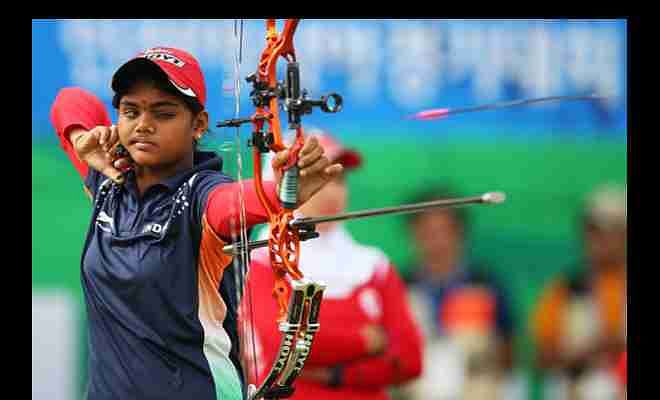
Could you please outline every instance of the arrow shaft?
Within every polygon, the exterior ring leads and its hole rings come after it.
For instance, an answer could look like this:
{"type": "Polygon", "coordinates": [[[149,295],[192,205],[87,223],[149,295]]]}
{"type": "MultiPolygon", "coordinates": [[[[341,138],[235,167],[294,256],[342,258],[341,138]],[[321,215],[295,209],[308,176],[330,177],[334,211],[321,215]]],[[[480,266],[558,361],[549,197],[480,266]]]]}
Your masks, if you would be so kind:
{"type": "Polygon", "coordinates": [[[308,225],[315,225],[321,223],[342,221],[384,215],[391,215],[413,213],[422,211],[433,208],[440,208],[455,207],[470,204],[484,202],[481,195],[480,196],[469,197],[457,199],[447,199],[407,205],[374,209],[337,214],[337,215],[309,218],[294,219],[290,224],[296,227],[300,227],[308,225]]]}
{"type": "Polygon", "coordinates": [[[530,105],[535,103],[539,103],[555,101],[581,101],[588,100],[592,101],[605,99],[605,97],[594,95],[575,95],[573,96],[553,96],[538,98],[517,100],[500,102],[483,105],[460,108],[445,108],[425,110],[415,114],[410,118],[421,120],[428,120],[445,118],[450,115],[465,113],[478,112],[497,109],[508,108],[530,105]]]}
{"type": "Polygon", "coordinates": [[[595,100],[600,98],[592,95],[587,96],[552,96],[540,98],[509,101],[501,102],[478,106],[462,108],[449,109],[446,115],[472,112],[476,112],[495,109],[506,108],[521,106],[542,102],[559,101],[589,100],[595,100]]]}
{"type": "MultiPolygon", "coordinates": [[[[293,227],[301,229],[300,239],[303,241],[312,238],[318,237],[318,235],[314,230],[315,225],[321,223],[342,221],[384,215],[391,215],[413,213],[435,208],[447,208],[479,203],[499,203],[504,201],[504,195],[499,193],[486,193],[485,195],[453,199],[445,199],[399,206],[381,208],[350,212],[327,216],[308,218],[301,218],[292,220],[289,224],[293,227]]],[[[242,245],[237,243],[223,247],[223,252],[227,254],[239,254],[243,249],[242,245]]],[[[259,248],[268,246],[269,240],[250,241],[247,245],[248,251],[259,248]]]]}

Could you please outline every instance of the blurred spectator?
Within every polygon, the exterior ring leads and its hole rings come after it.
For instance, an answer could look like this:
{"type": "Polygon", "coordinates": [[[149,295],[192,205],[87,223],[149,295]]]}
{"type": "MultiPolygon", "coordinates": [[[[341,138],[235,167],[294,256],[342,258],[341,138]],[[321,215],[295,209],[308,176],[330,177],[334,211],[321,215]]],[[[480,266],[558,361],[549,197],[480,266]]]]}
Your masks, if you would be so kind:
{"type": "MultiPolygon", "coordinates": [[[[410,291],[413,307],[424,330],[427,345],[424,357],[424,373],[422,379],[405,389],[409,397],[441,399],[483,399],[520,398],[504,389],[508,384],[513,362],[512,346],[513,328],[507,295],[484,270],[483,266],[479,265],[466,254],[466,215],[463,208],[433,210],[427,213],[413,214],[408,221],[415,242],[419,264],[413,269],[414,275],[410,291]]],[[[446,190],[438,189],[417,195],[414,202],[460,197],[446,190]]]]}
{"type": "MultiPolygon", "coordinates": [[[[405,286],[394,266],[384,253],[377,248],[358,244],[340,222],[319,224],[316,228],[321,237],[301,243],[300,268],[307,279],[322,282],[327,285],[320,312],[320,329],[315,338],[310,355],[300,377],[295,381],[293,399],[364,399],[385,400],[389,398],[387,387],[409,381],[420,374],[422,353],[421,333],[409,308],[405,286]]],[[[253,313],[250,323],[254,324],[258,378],[250,371],[250,382],[262,382],[274,361],[281,337],[276,324],[277,306],[271,295],[274,280],[267,252],[259,250],[253,253],[246,293],[250,293],[253,313]]],[[[308,218],[345,212],[348,200],[348,189],[344,175],[329,183],[296,211],[308,218]]],[[[347,173],[361,165],[361,157],[357,152],[347,149],[326,133],[308,130],[306,134],[317,136],[331,162],[340,162],[347,173]]],[[[247,359],[248,368],[253,369],[254,361],[247,359]]],[[[262,232],[261,240],[267,238],[267,232],[262,232]]],[[[247,294],[243,301],[251,302],[247,294]]]]}
{"type": "Polygon", "coordinates": [[[563,276],[550,283],[543,292],[533,316],[533,332],[538,349],[537,361],[540,368],[547,373],[546,397],[559,396],[573,400],[604,399],[617,398],[619,391],[614,367],[625,348],[626,335],[625,324],[626,290],[626,189],[606,186],[597,190],[588,198],[580,221],[583,238],[583,258],[574,276],[563,276]]]}

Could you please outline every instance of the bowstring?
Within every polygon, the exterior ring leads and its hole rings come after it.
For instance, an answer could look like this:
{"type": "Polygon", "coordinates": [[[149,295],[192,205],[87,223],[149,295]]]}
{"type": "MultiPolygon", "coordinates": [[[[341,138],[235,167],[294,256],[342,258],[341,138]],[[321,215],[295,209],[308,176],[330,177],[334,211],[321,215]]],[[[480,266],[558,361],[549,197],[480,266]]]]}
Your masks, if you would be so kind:
{"type": "MultiPolygon", "coordinates": [[[[246,298],[250,319],[241,316],[242,334],[249,334],[248,340],[243,340],[244,347],[240,351],[245,351],[246,344],[252,346],[252,358],[256,385],[258,376],[257,361],[255,338],[252,286],[248,284],[249,264],[248,235],[247,230],[245,200],[243,177],[243,168],[240,126],[236,126],[234,139],[237,155],[237,180],[239,184],[240,230],[241,251],[237,258],[239,258],[234,275],[236,282],[238,304],[240,305],[243,296],[247,296],[246,298]]],[[[241,73],[240,69],[242,62],[244,34],[244,20],[234,20],[234,27],[233,31],[235,44],[234,65],[234,71],[235,119],[240,117],[241,73]]],[[[250,372],[244,361],[244,375],[246,388],[249,384],[250,372]]],[[[249,357],[245,362],[250,362],[249,357]]]]}

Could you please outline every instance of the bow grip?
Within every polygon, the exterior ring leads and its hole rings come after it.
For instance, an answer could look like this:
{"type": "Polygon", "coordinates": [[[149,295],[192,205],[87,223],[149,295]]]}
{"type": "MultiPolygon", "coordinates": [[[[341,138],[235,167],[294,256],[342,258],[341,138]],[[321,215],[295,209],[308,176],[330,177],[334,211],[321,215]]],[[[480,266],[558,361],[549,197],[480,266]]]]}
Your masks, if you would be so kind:
{"type": "Polygon", "coordinates": [[[299,153],[302,148],[304,143],[302,137],[298,135],[294,144],[289,150],[289,157],[286,164],[282,167],[283,175],[278,194],[282,207],[290,210],[295,209],[298,203],[298,188],[299,168],[297,165],[299,157],[299,153]]]}

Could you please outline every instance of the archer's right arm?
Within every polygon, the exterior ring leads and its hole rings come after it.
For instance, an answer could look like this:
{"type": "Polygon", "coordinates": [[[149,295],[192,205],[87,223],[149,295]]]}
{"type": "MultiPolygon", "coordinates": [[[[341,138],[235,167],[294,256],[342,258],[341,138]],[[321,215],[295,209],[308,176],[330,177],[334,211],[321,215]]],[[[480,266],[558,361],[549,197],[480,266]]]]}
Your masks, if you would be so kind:
{"type": "Polygon", "coordinates": [[[93,195],[101,181],[108,177],[119,183],[123,179],[120,170],[114,166],[120,166],[124,160],[111,161],[110,151],[118,141],[118,131],[111,123],[109,116],[102,102],[93,95],[79,88],[65,88],[59,92],[51,109],[51,121],[56,130],[61,145],[74,166],[84,181],[86,192],[93,195]]]}
{"type": "Polygon", "coordinates": [[[75,168],[83,180],[87,178],[89,171],[88,165],[78,157],[74,148],[73,140],[78,138],[79,135],[98,126],[104,126],[108,127],[112,124],[109,115],[102,102],[94,95],[80,88],[71,87],[60,90],[51,108],[50,117],[51,122],[55,129],[61,145],[75,168]]]}

